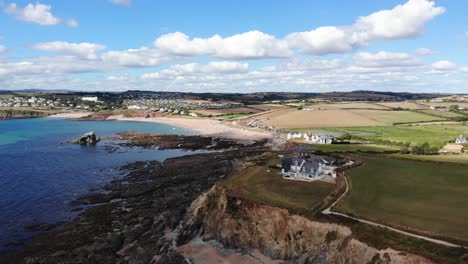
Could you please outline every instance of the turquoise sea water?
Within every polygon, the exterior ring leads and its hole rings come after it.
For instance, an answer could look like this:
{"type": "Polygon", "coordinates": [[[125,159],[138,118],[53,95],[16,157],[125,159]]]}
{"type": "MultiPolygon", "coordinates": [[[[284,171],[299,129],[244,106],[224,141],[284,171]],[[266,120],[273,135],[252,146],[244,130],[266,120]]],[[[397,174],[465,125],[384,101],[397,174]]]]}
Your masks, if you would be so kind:
{"type": "Polygon", "coordinates": [[[25,226],[37,223],[48,224],[71,219],[76,215],[67,204],[78,196],[88,193],[93,189],[101,187],[116,177],[122,176],[118,168],[130,162],[144,160],[159,160],[189,154],[185,151],[177,150],[152,150],[136,148],[118,148],[118,151],[110,152],[108,146],[116,147],[114,142],[103,140],[96,146],[83,146],[72,144],[66,142],[79,136],[86,132],[95,131],[99,136],[104,137],[114,135],[119,132],[128,131],[163,133],[190,134],[191,131],[162,124],[139,122],[94,121],[86,122],[73,121],[51,118],[41,118],[39,119],[28,119],[0,121],[0,251],[5,243],[28,238],[37,233],[26,231],[25,226]]]}

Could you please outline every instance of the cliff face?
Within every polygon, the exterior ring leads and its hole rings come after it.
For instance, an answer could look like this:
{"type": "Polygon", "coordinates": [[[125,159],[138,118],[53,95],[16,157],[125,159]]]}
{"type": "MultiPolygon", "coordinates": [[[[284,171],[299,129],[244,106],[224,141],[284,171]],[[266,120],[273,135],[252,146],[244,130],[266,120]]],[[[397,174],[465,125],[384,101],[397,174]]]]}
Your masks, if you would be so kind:
{"type": "MultiPolygon", "coordinates": [[[[298,215],[290,214],[288,210],[259,204],[230,196],[223,187],[215,186],[211,190],[194,201],[180,233],[178,245],[188,243],[184,238],[190,237],[189,233],[194,233],[197,228],[203,227],[202,239],[207,240],[216,240],[222,243],[224,247],[240,249],[246,251],[258,249],[265,255],[273,259],[282,259],[292,263],[411,263],[433,263],[428,260],[419,256],[396,251],[391,249],[379,250],[355,239],[351,231],[348,227],[330,223],[324,223],[313,221],[298,215]]],[[[184,256],[190,258],[190,254],[184,256]]]]}
{"type": "Polygon", "coordinates": [[[45,112],[36,111],[28,110],[4,110],[0,109],[0,120],[16,119],[25,118],[35,118],[48,116],[49,114],[45,112]]]}

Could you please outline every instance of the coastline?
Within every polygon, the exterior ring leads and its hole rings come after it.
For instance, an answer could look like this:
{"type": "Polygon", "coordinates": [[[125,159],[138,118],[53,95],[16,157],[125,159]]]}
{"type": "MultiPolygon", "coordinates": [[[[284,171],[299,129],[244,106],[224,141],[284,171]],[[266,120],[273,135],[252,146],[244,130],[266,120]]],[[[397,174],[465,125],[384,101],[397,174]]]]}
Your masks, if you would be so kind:
{"type": "Polygon", "coordinates": [[[189,129],[196,132],[200,135],[207,136],[223,137],[237,140],[240,142],[249,142],[264,139],[268,139],[274,136],[270,133],[249,130],[228,125],[216,120],[206,119],[194,119],[170,117],[156,117],[148,118],[115,116],[110,116],[109,120],[142,122],[161,123],[189,129]]]}
{"type": "Polygon", "coordinates": [[[58,113],[47,117],[52,118],[63,118],[67,119],[72,118],[79,118],[87,116],[93,113],[91,112],[72,112],[68,113],[58,113]]]}

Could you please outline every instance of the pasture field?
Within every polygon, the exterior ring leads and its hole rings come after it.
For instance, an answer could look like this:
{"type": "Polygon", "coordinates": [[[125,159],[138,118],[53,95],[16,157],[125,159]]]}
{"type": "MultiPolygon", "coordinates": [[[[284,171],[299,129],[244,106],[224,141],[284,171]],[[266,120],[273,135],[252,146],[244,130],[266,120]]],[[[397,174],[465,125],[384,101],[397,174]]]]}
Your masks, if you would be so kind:
{"type": "Polygon", "coordinates": [[[395,151],[399,151],[400,148],[391,146],[378,145],[372,144],[318,144],[313,146],[318,150],[325,152],[380,152],[395,151]]]}
{"type": "Polygon", "coordinates": [[[288,180],[284,179],[279,173],[279,168],[273,168],[280,162],[279,158],[271,158],[263,165],[255,165],[247,168],[227,177],[222,183],[230,190],[251,200],[262,203],[303,211],[309,211],[321,204],[322,200],[334,189],[334,184],[321,181],[308,182],[288,180]]]}
{"type": "Polygon", "coordinates": [[[434,116],[426,115],[428,114],[419,113],[411,111],[390,111],[368,110],[349,110],[358,115],[366,117],[370,119],[386,125],[392,125],[396,123],[410,123],[419,122],[436,121],[440,121],[445,119],[443,118],[434,116]]]}
{"type": "Polygon", "coordinates": [[[463,116],[454,112],[441,111],[428,109],[429,110],[419,110],[417,111],[423,113],[428,114],[434,116],[442,117],[443,118],[451,118],[463,116]]]}
{"type": "Polygon", "coordinates": [[[423,109],[427,109],[430,107],[418,103],[412,102],[382,102],[376,104],[390,108],[400,108],[414,110],[423,109]]]}
{"type": "Polygon", "coordinates": [[[438,236],[449,237],[464,241],[468,244],[468,226],[466,221],[468,213],[468,166],[453,164],[436,163],[378,157],[362,156],[365,161],[365,165],[348,171],[352,188],[350,194],[342,201],[338,205],[339,210],[364,218],[402,228],[438,236]]]}
{"type": "Polygon", "coordinates": [[[423,125],[401,126],[391,126],[369,127],[353,127],[337,129],[327,128],[329,130],[336,132],[347,132],[358,137],[366,139],[370,141],[383,140],[388,140],[392,142],[421,144],[427,142],[432,146],[437,147],[442,147],[448,142],[455,139],[458,135],[463,134],[468,135],[468,126],[459,124],[453,125],[423,125]]]}
{"type": "Polygon", "coordinates": [[[196,110],[194,110],[195,113],[200,114],[205,116],[209,116],[209,115],[213,116],[232,115],[236,114],[257,113],[261,112],[263,111],[258,109],[247,107],[237,107],[239,108],[234,108],[216,109],[196,110]]]}
{"type": "Polygon", "coordinates": [[[260,110],[261,111],[269,111],[279,109],[283,109],[288,108],[287,106],[276,104],[259,104],[257,105],[247,105],[247,107],[260,110]]]}
{"type": "Polygon", "coordinates": [[[339,127],[346,126],[377,126],[382,124],[376,121],[359,115],[347,110],[318,110],[310,111],[287,109],[261,115],[259,117],[265,118],[269,119],[261,123],[264,125],[271,126],[278,128],[288,129],[297,128],[339,127]]]}
{"type": "Polygon", "coordinates": [[[432,106],[437,107],[449,107],[453,105],[456,105],[461,106],[467,108],[468,108],[468,102],[425,102],[421,104],[423,104],[428,106],[428,107],[432,106]]]}
{"type": "Polygon", "coordinates": [[[440,162],[455,163],[468,165],[468,154],[458,154],[436,155],[417,155],[403,154],[397,153],[399,154],[390,154],[391,157],[393,157],[405,159],[418,160],[425,161],[440,162]]]}
{"type": "Polygon", "coordinates": [[[323,104],[319,104],[307,106],[307,108],[320,108],[325,109],[323,108],[330,109],[368,109],[387,110],[391,108],[374,103],[366,102],[353,102],[351,103],[337,103],[323,104]]]}

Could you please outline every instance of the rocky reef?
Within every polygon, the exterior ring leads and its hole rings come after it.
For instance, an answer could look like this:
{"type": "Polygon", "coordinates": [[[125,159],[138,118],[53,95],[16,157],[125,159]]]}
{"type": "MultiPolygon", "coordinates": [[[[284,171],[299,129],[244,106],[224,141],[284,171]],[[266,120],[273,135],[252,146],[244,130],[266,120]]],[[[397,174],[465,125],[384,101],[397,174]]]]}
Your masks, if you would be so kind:
{"type": "Polygon", "coordinates": [[[0,109],[0,120],[18,119],[29,118],[34,118],[45,117],[50,115],[54,113],[51,113],[43,111],[26,110],[10,109],[0,109]]]}
{"type": "MultiPolygon", "coordinates": [[[[105,187],[106,193],[84,196],[71,204],[76,205],[95,205],[85,210],[74,220],[55,231],[37,236],[23,251],[5,257],[6,263],[183,263],[185,258],[174,250],[173,243],[180,223],[185,217],[187,210],[195,199],[208,190],[219,180],[233,170],[235,163],[264,153],[268,148],[252,145],[227,150],[168,159],[161,163],[156,161],[144,162],[136,162],[121,168],[129,174],[105,187]]],[[[210,139],[209,146],[213,145],[210,139]]]]}

